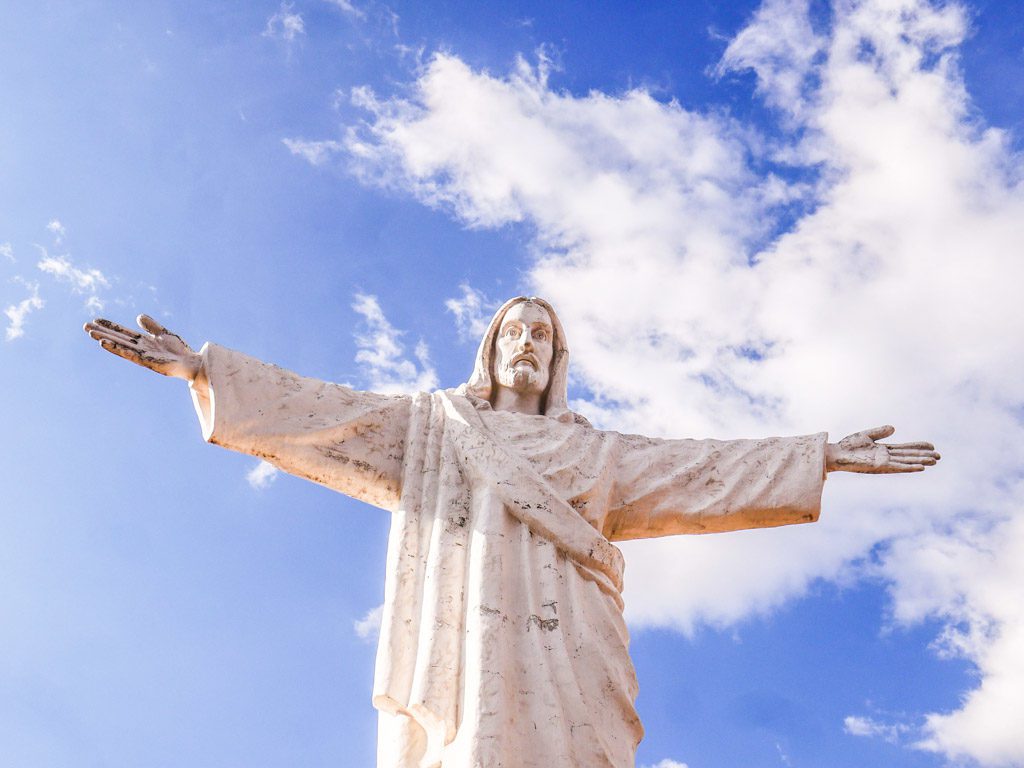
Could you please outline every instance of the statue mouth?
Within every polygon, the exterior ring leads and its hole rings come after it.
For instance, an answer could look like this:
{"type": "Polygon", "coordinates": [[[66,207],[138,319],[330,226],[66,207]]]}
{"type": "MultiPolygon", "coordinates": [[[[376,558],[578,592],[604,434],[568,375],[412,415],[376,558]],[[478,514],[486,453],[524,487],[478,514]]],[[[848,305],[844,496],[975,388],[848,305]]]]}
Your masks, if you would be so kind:
{"type": "Polygon", "coordinates": [[[519,366],[520,364],[525,363],[531,366],[534,370],[538,370],[538,365],[535,359],[530,355],[523,354],[515,357],[512,361],[510,367],[515,368],[519,366]]]}

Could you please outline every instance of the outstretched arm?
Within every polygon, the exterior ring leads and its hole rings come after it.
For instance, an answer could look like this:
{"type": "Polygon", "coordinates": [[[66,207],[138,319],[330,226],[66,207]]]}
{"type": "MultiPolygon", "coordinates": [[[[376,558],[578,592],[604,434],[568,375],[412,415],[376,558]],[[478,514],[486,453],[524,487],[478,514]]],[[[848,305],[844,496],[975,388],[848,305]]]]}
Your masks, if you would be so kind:
{"type": "Polygon", "coordinates": [[[136,322],[146,333],[139,333],[108,320],[99,318],[84,325],[84,330],[107,351],[163,375],[194,381],[201,367],[201,357],[190,348],[181,338],[164,327],[148,315],[140,314],[136,322]]]}
{"type": "Polygon", "coordinates": [[[915,472],[923,471],[927,466],[934,465],[941,458],[929,442],[915,442],[899,444],[880,443],[876,441],[894,434],[895,428],[887,425],[851,434],[836,443],[829,443],[826,447],[826,470],[881,474],[915,472]]]}
{"type": "Polygon", "coordinates": [[[205,437],[210,442],[261,458],[294,475],[305,478],[380,507],[395,509],[399,499],[404,446],[411,400],[408,396],[386,396],[307,378],[222,347],[209,343],[197,354],[182,339],[145,314],[138,318],[143,334],[101,318],[85,325],[85,331],[107,351],[161,374],[187,380],[205,437]]]}
{"type": "Polygon", "coordinates": [[[611,492],[604,534],[614,540],[764,527],[814,521],[818,517],[825,470],[870,473],[920,472],[941,458],[929,442],[891,444],[876,442],[893,434],[891,425],[855,433],[831,445],[824,435],[756,440],[660,440],[636,436],[618,436],[617,476],[611,492]]]}

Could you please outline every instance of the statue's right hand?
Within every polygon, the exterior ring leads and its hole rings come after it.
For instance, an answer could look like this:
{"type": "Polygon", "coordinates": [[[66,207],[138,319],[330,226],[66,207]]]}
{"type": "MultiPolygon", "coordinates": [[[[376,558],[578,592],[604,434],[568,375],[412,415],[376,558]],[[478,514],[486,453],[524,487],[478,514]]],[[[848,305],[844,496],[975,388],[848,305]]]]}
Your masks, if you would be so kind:
{"type": "Polygon", "coordinates": [[[125,359],[164,375],[185,379],[192,382],[200,370],[201,358],[178,335],[171,332],[149,316],[142,314],[137,317],[138,324],[146,333],[139,333],[108,320],[99,318],[84,325],[84,330],[106,350],[125,359]]]}

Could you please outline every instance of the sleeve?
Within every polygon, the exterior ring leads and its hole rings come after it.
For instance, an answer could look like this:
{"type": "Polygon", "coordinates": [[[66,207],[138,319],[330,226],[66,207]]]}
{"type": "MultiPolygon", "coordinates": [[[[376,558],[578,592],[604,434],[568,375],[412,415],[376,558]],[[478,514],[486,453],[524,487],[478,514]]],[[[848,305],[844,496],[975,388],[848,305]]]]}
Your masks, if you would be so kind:
{"type": "Polygon", "coordinates": [[[411,399],[407,396],[384,396],[304,377],[214,344],[205,344],[201,351],[202,361],[200,372],[190,387],[205,441],[264,459],[283,470],[374,505],[391,510],[397,508],[400,491],[402,462],[411,399]]]}
{"type": "Polygon", "coordinates": [[[825,432],[810,436],[727,441],[707,440],[662,440],[621,434],[616,458],[617,472],[611,488],[608,514],[605,519],[604,533],[611,541],[679,534],[710,533],[817,521],[825,476],[825,432]]]}

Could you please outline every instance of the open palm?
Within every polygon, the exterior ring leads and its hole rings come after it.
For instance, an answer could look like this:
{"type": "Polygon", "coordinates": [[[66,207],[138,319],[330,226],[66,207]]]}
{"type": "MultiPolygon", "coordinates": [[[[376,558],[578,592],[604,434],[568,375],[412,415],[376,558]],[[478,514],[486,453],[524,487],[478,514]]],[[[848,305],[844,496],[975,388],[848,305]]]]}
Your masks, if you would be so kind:
{"type": "Polygon", "coordinates": [[[827,470],[832,471],[844,471],[875,474],[919,472],[935,464],[941,458],[931,443],[921,441],[901,444],[880,443],[876,441],[894,434],[894,427],[887,425],[854,433],[827,447],[827,470]]]}
{"type": "Polygon", "coordinates": [[[99,318],[84,325],[84,330],[106,350],[116,355],[161,374],[192,381],[198,372],[200,364],[200,358],[185,341],[146,314],[138,315],[137,321],[144,333],[137,332],[106,319],[99,318]]]}

